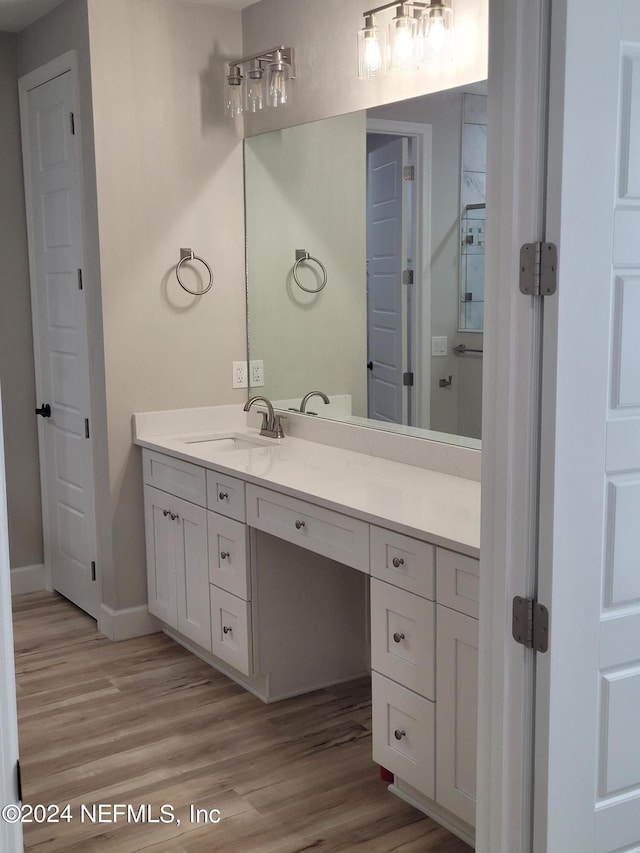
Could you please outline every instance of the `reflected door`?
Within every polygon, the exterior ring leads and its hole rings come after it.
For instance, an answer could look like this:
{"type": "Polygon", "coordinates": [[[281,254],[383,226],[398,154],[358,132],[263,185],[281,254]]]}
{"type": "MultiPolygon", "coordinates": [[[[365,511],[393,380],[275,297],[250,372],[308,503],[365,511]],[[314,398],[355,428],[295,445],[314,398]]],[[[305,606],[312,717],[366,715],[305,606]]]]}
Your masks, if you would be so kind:
{"type": "Polygon", "coordinates": [[[29,208],[29,235],[32,270],[37,384],[40,404],[50,404],[50,413],[41,419],[39,437],[41,452],[46,561],[54,588],[95,618],[100,604],[95,576],[96,531],[92,445],[89,420],[90,390],[85,294],[81,271],[83,254],[82,215],[77,113],[74,106],[74,79],[69,71],[28,91],[25,105],[25,166],[29,208]]]}
{"type": "Polygon", "coordinates": [[[406,252],[407,237],[404,216],[406,204],[403,170],[408,158],[408,140],[404,137],[397,137],[369,153],[367,181],[367,320],[369,377],[368,382],[368,416],[385,422],[408,423],[408,390],[403,384],[403,375],[406,370],[406,357],[404,344],[407,319],[402,277],[406,252]]]}

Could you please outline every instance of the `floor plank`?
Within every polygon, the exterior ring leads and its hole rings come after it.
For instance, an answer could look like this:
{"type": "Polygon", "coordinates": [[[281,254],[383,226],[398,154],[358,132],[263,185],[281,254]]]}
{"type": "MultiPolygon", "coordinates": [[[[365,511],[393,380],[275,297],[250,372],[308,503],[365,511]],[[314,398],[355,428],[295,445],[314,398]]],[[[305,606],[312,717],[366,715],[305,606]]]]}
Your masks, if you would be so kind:
{"type": "Polygon", "coordinates": [[[116,644],[97,634],[95,621],[56,594],[40,592],[14,598],[14,624],[20,748],[25,803],[70,805],[72,822],[25,825],[25,850],[34,853],[138,853],[303,853],[469,853],[471,848],[407,804],[388,793],[371,758],[370,680],[366,679],[266,705],[160,633],[116,644]],[[142,805],[151,821],[114,820],[92,821],[92,809],[98,805],[131,804],[134,818],[142,805]],[[193,822],[194,808],[204,815],[218,808],[220,823],[193,822]],[[163,823],[161,807],[171,806],[174,819],[163,823]]]}

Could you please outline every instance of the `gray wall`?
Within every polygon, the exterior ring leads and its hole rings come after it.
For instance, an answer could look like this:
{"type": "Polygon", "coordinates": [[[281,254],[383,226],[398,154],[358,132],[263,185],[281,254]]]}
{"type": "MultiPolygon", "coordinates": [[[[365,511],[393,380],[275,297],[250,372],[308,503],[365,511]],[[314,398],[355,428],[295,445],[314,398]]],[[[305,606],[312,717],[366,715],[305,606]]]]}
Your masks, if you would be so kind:
{"type": "Polygon", "coordinates": [[[40,564],[43,559],[37,428],[33,410],[35,406],[35,390],[29,277],[17,87],[17,56],[18,36],[0,32],[0,164],[0,255],[2,262],[0,273],[0,381],[3,399],[10,556],[11,568],[40,564]]]}

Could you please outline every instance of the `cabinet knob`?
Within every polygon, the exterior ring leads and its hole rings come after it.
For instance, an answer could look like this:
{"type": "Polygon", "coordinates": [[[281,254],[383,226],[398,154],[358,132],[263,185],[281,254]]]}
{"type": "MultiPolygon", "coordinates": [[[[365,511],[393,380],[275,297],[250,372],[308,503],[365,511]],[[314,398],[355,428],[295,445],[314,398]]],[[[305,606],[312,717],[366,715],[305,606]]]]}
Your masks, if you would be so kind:
{"type": "Polygon", "coordinates": [[[175,521],[175,520],[179,519],[179,515],[177,513],[173,513],[171,512],[170,514],[171,520],[175,521]]]}
{"type": "Polygon", "coordinates": [[[407,733],[403,730],[396,729],[394,732],[394,736],[397,741],[401,740],[406,734],[407,733]]]}
{"type": "Polygon", "coordinates": [[[163,511],[163,516],[166,517],[169,515],[169,510],[165,509],[163,511]]]}
{"type": "Polygon", "coordinates": [[[305,527],[305,521],[301,520],[296,520],[295,525],[296,529],[300,530],[300,529],[305,527]]]}
{"type": "Polygon", "coordinates": [[[228,499],[229,496],[227,492],[220,491],[218,496],[220,501],[224,501],[224,500],[228,499]]]}
{"type": "Polygon", "coordinates": [[[224,634],[228,634],[232,633],[232,628],[229,626],[225,626],[227,625],[223,626],[223,632],[224,634]]]}
{"type": "Polygon", "coordinates": [[[230,552],[222,551],[221,550],[220,555],[221,559],[224,560],[230,557],[230,552]]]}
{"type": "Polygon", "coordinates": [[[392,563],[395,568],[399,568],[400,566],[404,565],[404,559],[400,557],[394,557],[392,561],[392,563]]]}
{"type": "Polygon", "coordinates": [[[403,639],[404,641],[405,637],[404,633],[395,632],[393,635],[393,639],[395,643],[400,643],[403,639]]]}

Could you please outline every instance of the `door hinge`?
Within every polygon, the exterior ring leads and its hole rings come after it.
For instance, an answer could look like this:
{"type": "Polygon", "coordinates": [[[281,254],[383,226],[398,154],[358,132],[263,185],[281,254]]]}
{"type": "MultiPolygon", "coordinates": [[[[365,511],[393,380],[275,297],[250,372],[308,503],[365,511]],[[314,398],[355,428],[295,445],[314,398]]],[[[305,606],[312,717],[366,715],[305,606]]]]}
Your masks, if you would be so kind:
{"type": "Polygon", "coordinates": [[[414,285],[414,271],[410,269],[405,269],[402,274],[402,283],[405,285],[414,285]]]}
{"type": "Polygon", "coordinates": [[[409,166],[403,166],[403,179],[406,181],[415,181],[415,168],[414,164],[409,166]]]}
{"type": "Polygon", "coordinates": [[[77,272],[78,288],[79,290],[83,290],[83,279],[82,270],[78,268],[77,272]]]}
{"type": "Polygon", "coordinates": [[[22,803],[23,797],[21,773],[20,763],[19,759],[16,762],[16,777],[17,797],[18,801],[22,803]]]}
{"type": "Polygon", "coordinates": [[[70,118],[70,129],[71,135],[75,135],[75,117],[73,112],[70,112],[69,116],[70,118]]]}
{"type": "Polygon", "coordinates": [[[414,384],[414,375],[412,371],[408,371],[403,373],[403,385],[405,386],[412,387],[414,384]]]}
{"type": "Polygon", "coordinates": [[[526,295],[547,296],[557,292],[557,269],[558,265],[557,246],[553,243],[536,242],[523,244],[520,250],[520,269],[519,286],[521,293],[526,295]]]}
{"type": "Polygon", "coordinates": [[[548,635],[549,631],[549,612],[547,608],[533,599],[527,599],[517,596],[513,598],[512,615],[512,637],[519,643],[535,651],[544,653],[548,650],[549,644],[548,635]]]}
{"type": "Polygon", "coordinates": [[[89,418],[85,418],[85,438],[90,438],[89,418]]]}
{"type": "Polygon", "coordinates": [[[95,561],[91,561],[91,578],[92,582],[96,582],[96,563],[95,561]]]}

